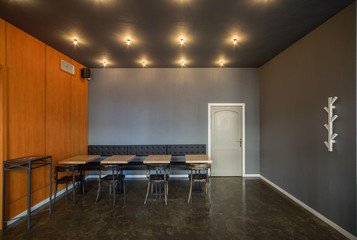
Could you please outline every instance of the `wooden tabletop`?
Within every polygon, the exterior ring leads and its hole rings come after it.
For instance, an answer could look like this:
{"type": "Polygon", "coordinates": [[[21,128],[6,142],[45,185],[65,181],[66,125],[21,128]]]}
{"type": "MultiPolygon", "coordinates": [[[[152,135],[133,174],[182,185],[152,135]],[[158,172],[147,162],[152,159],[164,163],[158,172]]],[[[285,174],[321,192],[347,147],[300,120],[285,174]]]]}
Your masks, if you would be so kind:
{"type": "Polygon", "coordinates": [[[79,155],[66,159],[59,161],[59,164],[70,164],[68,165],[75,164],[85,164],[96,159],[100,157],[100,155],[79,155]]]}
{"type": "Polygon", "coordinates": [[[112,156],[105,159],[101,161],[101,164],[127,164],[133,159],[137,156],[135,155],[112,155],[112,156]]]}
{"type": "Polygon", "coordinates": [[[186,163],[193,163],[191,164],[198,163],[202,163],[211,164],[213,160],[209,159],[208,155],[202,154],[186,154],[185,157],[186,163]]]}
{"type": "Polygon", "coordinates": [[[171,155],[148,155],[148,157],[142,162],[145,164],[169,164],[171,160],[171,155]]]}

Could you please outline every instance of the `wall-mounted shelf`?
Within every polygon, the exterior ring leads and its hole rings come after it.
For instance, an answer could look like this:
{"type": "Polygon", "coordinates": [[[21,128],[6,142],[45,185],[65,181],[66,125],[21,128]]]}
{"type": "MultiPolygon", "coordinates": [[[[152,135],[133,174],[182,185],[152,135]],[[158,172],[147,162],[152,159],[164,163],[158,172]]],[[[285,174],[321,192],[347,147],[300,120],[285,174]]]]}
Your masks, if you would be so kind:
{"type": "Polygon", "coordinates": [[[333,123],[337,118],[338,117],[337,115],[333,115],[333,109],[335,109],[334,102],[338,99],[335,95],[335,97],[329,97],[328,100],[328,107],[324,107],[324,110],[327,112],[328,116],[328,123],[324,125],[328,132],[328,141],[324,141],[324,143],[328,149],[328,151],[332,152],[333,150],[333,143],[335,143],[335,140],[334,140],[337,136],[338,135],[337,133],[333,133],[333,123]]]}

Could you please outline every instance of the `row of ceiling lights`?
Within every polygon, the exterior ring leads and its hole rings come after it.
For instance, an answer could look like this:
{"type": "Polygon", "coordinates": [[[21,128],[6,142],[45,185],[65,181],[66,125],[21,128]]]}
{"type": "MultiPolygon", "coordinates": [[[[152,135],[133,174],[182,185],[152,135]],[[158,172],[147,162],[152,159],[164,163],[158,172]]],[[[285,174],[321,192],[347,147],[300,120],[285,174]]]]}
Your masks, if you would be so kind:
{"type": "MultiPolygon", "coordinates": [[[[231,41],[233,41],[233,46],[237,46],[238,42],[237,38],[235,38],[231,41]]],[[[131,44],[131,39],[129,38],[127,38],[126,41],[127,46],[130,46],[131,44]]],[[[224,61],[222,58],[219,62],[219,66],[222,67],[224,66],[224,61]]],[[[182,38],[179,39],[180,41],[181,48],[184,44],[184,38],[180,37],[182,38]]],[[[181,67],[184,67],[185,65],[185,60],[183,59],[180,61],[181,67]]],[[[147,62],[144,60],[142,60],[142,65],[144,69],[147,65],[147,62]]],[[[76,47],[78,45],[78,41],[77,39],[73,39],[73,43],[76,47]]],[[[103,62],[103,67],[107,67],[108,63],[105,59],[103,62]]]]}

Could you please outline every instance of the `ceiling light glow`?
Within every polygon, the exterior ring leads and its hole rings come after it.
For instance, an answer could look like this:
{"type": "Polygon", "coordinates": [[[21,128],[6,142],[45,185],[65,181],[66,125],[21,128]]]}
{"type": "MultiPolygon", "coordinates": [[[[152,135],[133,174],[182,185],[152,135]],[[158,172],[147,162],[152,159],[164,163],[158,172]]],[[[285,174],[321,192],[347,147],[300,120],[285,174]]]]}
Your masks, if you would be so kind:
{"type": "Polygon", "coordinates": [[[219,63],[221,68],[222,67],[224,66],[224,61],[222,60],[221,59],[219,63]]]}
{"type": "Polygon", "coordinates": [[[181,37],[180,41],[181,47],[184,43],[184,39],[182,38],[181,37]]]}
{"type": "Polygon", "coordinates": [[[144,60],[143,59],[142,64],[143,68],[147,67],[146,66],[146,61],[144,60]]]}
{"type": "Polygon", "coordinates": [[[76,47],[78,44],[78,42],[76,38],[73,39],[73,43],[76,47]]]}
{"type": "Polygon", "coordinates": [[[185,60],[183,58],[181,61],[181,65],[183,68],[185,64],[185,60]]]}
{"type": "Polygon", "coordinates": [[[234,46],[238,45],[237,44],[237,38],[234,38],[233,41],[234,46]]]}
{"type": "Polygon", "coordinates": [[[104,68],[107,67],[107,61],[104,60],[103,63],[104,68]]]}
{"type": "Polygon", "coordinates": [[[131,43],[131,40],[128,38],[127,40],[126,38],[126,42],[129,47],[131,43]]]}

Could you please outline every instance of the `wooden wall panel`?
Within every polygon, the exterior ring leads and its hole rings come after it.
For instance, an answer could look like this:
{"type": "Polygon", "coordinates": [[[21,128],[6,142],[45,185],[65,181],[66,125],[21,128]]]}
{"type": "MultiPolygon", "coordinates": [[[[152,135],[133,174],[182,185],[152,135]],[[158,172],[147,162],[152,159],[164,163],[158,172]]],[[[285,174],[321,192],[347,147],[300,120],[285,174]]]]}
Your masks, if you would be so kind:
{"type": "Polygon", "coordinates": [[[5,65],[5,22],[4,20],[0,18],[0,63],[1,65],[5,65]]]}
{"type": "MultiPolygon", "coordinates": [[[[88,137],[88,84],[86,79],[80,78],[80,70],[83,66],[13,26],[0,19],[0,81],[0,163],[5,159],[15,158],[30,155],[53,155],[53,170],[59,160],[75,155],[87,153],[88,137]],[[60,70],[60,59],[62,59],[75,65],[75,76],[60,70]]],[[[7,174],[6,211],[6,220],[11,218],[26,210],[27,176],[26,172],[13,172],[7,174]]],[[[49,181],[48,168],[40,168],[32,171],[32,206],[48,198],[49,188],[49,181]]]]}
{"type": "MultiPolygon", "coordinates": [[[[7,111],[8,117],[8,158],[10,159],[30,155],[45,155],[45,126],[46,122],[45,107],[45,44],[34,38],[8,23],[6,23],[6,56],[8,83],[8,107],[7,111]]],[[[26,172],[12,172],[7,179],[8,183],[6,198],[8,204],[26,196],[27,190],[26,188],[27,176],[26,172]]],[[[33,171],[32,190],[35,191],[45,186],[45,168],[40,168],[33,171]]],[[[13,209],[7,212],[20,213],[25,209],[13,209]]],[[[10,218],[14,216],[9,215],[10,218]]]]}
{"type": "MultiPolygon", "coordinates": [[[[13,217],[19,214],[19,209],[20,211],[20,213],[26,210],[27,210],[27,195],[13,202],[8,205],[8,209],[6,211],[6,215],[9,216],[13,217]]],[[[46,199],[48,195],[47,194],[45,198],[45,188],[41,188],[37,190],[33,192],[32,191],[31,198],[32,206],[37,204],[37,203],[41,202],[45,199],[46,199]]]]}
{"type": "MultiPolygon", "coordinates": [[[[46,155],[52,155],[53,166],[53,173],[55,166],[59,161],[71,156],[71,100],[71,74],[60,70],[60,61],[62,59],[70,63],[71,59],[52,48],[46,45],[46,155]]],[[[46,184],[49,185],[48,169],[46,172],[46,184]]]]}
{"type": "Polygon", "coordinates": [[[80,69],[84,68],[84,66],[72,60],[72,64],[75,65],[76,70],[75,75],[71,77],[71,151],[72,155],[84,154],[88,154],[88,80],[81,77],[80,69]]]}
{"type": "MultiPolygon", "coordinates": [[[[7,115],[6,117],[7,109],[7,77],[6,73],[7,69],[6,70],[5,51],[5,21],[0,18],[0,192],[2,192],[2,163],[7,157],[7,126],[6,128],[7,120],[7,115]]],[[[2,198],[0,198],[0,205],[2,205],[2,198]]],[[[2,212],[2,209],[0,209],[0,216],[2,212]]],[[[2,220],[0,217],[0,221],[2,220]]]]}

